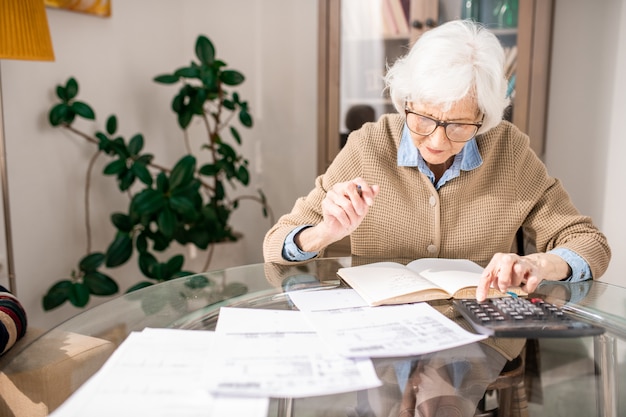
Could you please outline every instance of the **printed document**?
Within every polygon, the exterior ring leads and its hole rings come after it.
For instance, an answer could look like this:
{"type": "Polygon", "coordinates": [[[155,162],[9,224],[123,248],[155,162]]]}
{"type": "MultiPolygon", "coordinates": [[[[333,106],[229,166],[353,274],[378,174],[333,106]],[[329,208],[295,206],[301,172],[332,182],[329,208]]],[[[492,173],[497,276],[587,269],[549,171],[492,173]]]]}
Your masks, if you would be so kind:
{"type": "Polygon", "coordinates": [[[141,332],[132,332],[98,372],[90,379],[50,416],[57,417],[108,417],[112,416],[193,417],[212,415],[244,415],[254,417],[267,417],[269,398],[240,398],[212,395],[206,389],[210,377],[208,365],[214,333],[209,331],[164,329],[146,329],[141,332]]]}
{"type": "Polygon", "coordinates": [[[376,387],[381,385],[370,359],[355,359],[343,357],[334,352],[326,346],[301,312],[292,310],[268,310],[221,307],[216,330],[216,339],[213,348],[215,361],[210,366],[215,375],[210,386],[211,391],[219,394],[282,397],[296,398],[352,391],[376,387]]]}
{"type": "MultiPolygon", "coordinates": [[[[376,358],[385,357],[414,356],[447,349],[479,341],[487,337],[470,333],[426,303],[372,307],[358,307],[342,309],[310,311],[303,312],[324,341],[342,356],[355,358],[364,357],[376,358]]],[[[321,291],[319,296],[323,296],[321,291]]]]}

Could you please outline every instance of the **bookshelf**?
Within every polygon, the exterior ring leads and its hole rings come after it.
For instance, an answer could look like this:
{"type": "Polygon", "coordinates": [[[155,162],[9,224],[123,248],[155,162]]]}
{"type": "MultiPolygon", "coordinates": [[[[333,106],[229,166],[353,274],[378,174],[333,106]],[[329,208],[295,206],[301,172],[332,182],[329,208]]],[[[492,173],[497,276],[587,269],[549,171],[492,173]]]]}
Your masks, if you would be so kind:
{"type": "MultiPolygon", "coordinates": [[[[462,8],[471,2],[464,0],[319,0],[318,85],[318,172],[323,173],[341,148],[341,142],[349,130],[346,119],[351,108],[356,105],[365,105],[375,110],[376,118],[382,113],[395,111],[383,93],[382,77],[385,71],[385,65],[406,52],[410,46],[422,33],[445,21],[468,16],[468,12],[462,8]]],[[[510,62],[512,109],[512,122],[530,136],[532,147],[541,158],[544,145],[553,7],[554,0],[517,0],[516,27],[500,27],[489,13],[507,0],[480,0],[479,19],[489,26],[502,42],[510,62]]]]}

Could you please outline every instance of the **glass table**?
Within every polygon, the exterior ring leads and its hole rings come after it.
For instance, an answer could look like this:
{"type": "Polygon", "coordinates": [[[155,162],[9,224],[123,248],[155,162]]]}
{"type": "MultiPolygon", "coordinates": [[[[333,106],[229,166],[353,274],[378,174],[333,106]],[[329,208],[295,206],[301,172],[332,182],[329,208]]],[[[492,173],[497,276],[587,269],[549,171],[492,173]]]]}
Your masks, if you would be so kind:
{"type": "MultiPolygon", "coordinates": [[[[222,306],[273,309],[295,309],[287,295],[291,291],[340,284],[336,272],[339,267],[368,263],[381,260],[345,257],[321,259],[295,265],[255,264],[218,270],[166,282],[123,295],[81,313],[42,335],[24,348],[0,371],[10,375],[32,370],[33,357],[38,364],[46,362],[46,356],[55,353],[43,347],[52,345],[65,333],[109,341],[112,348],[91,363],[87,360],[71,369],[73,384],[69,390],[74,391],[101,367],[113,350],[132,332],[149,328],[214,329],[222,306]]],[[[538,382],[532,389],[539,391],[535,399],[530,398],[529,415],[585,415],[614,416],[623,415],[626,409],[624,389],[618,382],[624,380],[624,349],[626,337],[626,289],[598,281],[578,283],[544,282],[535,293],[548,300],[563,307],[579,318],[601,325],[606,329],[606,333],[596,337],[539,340],[538,382]]],[[[358,400],[358,393],[345,394],[298,400],[272,399],[269,415],[312,415],[347,416],[346,409],[353,408],[358,400]]],[[[48,404],[49,412],[60,404],[48,404]]]]}

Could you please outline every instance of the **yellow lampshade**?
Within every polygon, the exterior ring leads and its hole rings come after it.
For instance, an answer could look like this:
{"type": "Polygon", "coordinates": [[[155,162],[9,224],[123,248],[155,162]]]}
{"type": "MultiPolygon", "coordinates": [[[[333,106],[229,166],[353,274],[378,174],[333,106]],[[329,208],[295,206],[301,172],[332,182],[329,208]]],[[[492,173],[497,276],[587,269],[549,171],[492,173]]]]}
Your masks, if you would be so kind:
{"type": "Polygon", "coordinates": [[[10,59],[31,60],[50,61],[54,60],[54,54],[47,19],[44,0],[0,0],[0,59],[10,59]]]}

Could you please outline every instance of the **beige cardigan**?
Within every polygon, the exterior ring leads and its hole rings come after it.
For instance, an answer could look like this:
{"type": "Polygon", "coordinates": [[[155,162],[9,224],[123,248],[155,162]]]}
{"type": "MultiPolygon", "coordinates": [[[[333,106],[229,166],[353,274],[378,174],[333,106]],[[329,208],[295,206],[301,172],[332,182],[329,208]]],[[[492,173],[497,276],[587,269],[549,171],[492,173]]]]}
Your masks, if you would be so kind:
{"type": "Polygon", "coordinates": [[[322,221],[321,203],[327,192],[334,184],[361,176],[370,184],[379,184],[381,189],[363,222],[350,237],[352,254],[366,257],[415,259],[425,257],[466,258],[485,266],[496,252],[510,252],[514,245],[516,232],[522,225],[527,235],[534,239],[537,251],[544,252],[557,247],[569,248],[587,261],[596,280],[606,271],[610,257],[610,251],[605,236],[597,230],[590,218],[580,215],[559,181],[549,176],[544,165],[530,148],[528,137],[506,121],[476,139],[484,163],[474,171],[461,171],[460,176],[448,182],[437,191],[429,179],[416,168],[397,166],[397,154],[404,118],[396,114],[383,116],[377,123],[369,123],[351,135],[347,144],[323,175],[316,178],[315,187],[307,196],[297,200],[290,214],[283,215],[265,236],[264,255],[267,262],[288,263],[281,255],[285,237],[294,227],[305,224],[316,224],[322,221]]]}
{"type": "MultiPolygon", "coordinates": [[[[329,189],[336,183],[362,177],[370,184],[380,184],[380,192],[363,221],[350,237],[352,254],[365,257],[411,260],[424,257],[466,258],[485,266],[496,252],[511,252],[518,229],[523,225],[526,235],[534,239],[537,251],[544,252],[559,247],[570,249],[587,261],[596,280],[606,271],[610,257],[610,251],[605,236],[597,230],[589,218],[581,215],[558,180],[549,176],[544,165],[529,146],[528,137],[506,121],[476,139],[483,162],[476,170],[466,171],[436,190],[430,180],[416,168],[397,166],[397,153],[404,121],[401,115],[384,115],[375,123],[369,123],[351,134],[347,143],[325,173],[316,179],[315,187],[307,196],[297,200],[291,213],[282,216],[266,235],[263,246],[265,261],[283,264],[290,263],[281,256],[285,237],[297,226],[308,224],[314,225],[322,221],[321,203],[329,189]]],[[[488,343],[510,359],[518,354],[522,346],[520,339],[489,339],[488,343]]]]}

